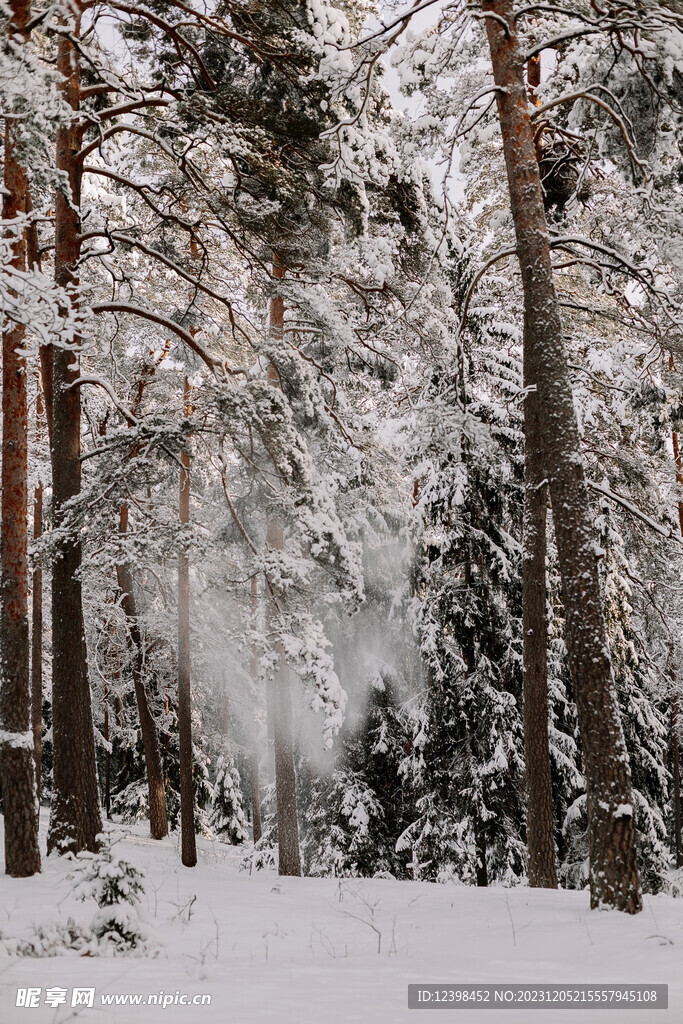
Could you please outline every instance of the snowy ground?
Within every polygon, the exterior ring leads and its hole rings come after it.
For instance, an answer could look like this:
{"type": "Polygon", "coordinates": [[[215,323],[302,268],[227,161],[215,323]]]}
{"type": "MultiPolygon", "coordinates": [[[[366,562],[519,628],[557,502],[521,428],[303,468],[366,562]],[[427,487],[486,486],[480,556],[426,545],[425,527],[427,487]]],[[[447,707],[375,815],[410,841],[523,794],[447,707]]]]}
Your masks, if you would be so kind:
{"type": "MultiPolygon", "coordinates": [[[[199,840],[199,864],[193,871],[181,867],[175,839],[158,843],[145,836],[146,828],[115,828],[118,852],[146,871],[146,913],[164,945],[157,959],[63,957],[34,959],[0,956],[0,1023],[11,1024],[22,1021],[157,1022],[248,1024],[335,1024],[339,1022],[433,1022],[546,1024],[611,1024],[624,1018],[631,1024],[683,1024],[683,900],[647,897],[645,912],[634,918],[611,912],[590,912],[586,893],[491,888],[487,890],[388,880],[279,879],[272,873],[240,873],[234,848],[199,840]],[[669,1010],[496,1010],[446,1009],[436,1012],[406,1009],[408,982],[531,983],[669,983],[669,1010]],[[101,1006],[101,995],[160,993],[210,994],[211,1006],[101,1006]],[[67,1006],[16,1007],[17,987],[41,987],[41,1000],[52,986],[67,989],[67,1006]],[[70,1009],[71,991],[75,986],[96,988],[94,1007],[70,1009]]],[[[27,937],[34,922],[73,917],[88,924],[96,907],[72,899],[68,862],[52,856],[39,877],[17,881],[0,874],[0,934],[27,937]]]]}

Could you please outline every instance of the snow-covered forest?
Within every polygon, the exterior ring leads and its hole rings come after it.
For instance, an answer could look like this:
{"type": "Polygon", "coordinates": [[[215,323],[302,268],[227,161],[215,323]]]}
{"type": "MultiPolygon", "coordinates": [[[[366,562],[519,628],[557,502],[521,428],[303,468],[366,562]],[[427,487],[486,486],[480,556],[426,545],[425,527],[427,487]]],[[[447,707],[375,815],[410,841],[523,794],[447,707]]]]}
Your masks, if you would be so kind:
{"type": "MultiPolygon", "coordinates": [[[[198,990],[220,962],[225,1000],[259,967],[268,972],[257,1013],[242,992],[241,1019],[295,1021],[365,1019],[358,993],[377,1003],[372,1020],[404,1019],[407,981],[627,981],[647,949],[645,981],[675,982],[671,947],[682,941],[683,852],[679,756],[683,694],[683,278],[683,5],[680,0],[274,0],[1,0],[2,228],[1,243],[2,356],[0,618],[0,781],[4,843],[0,961],[3,1020],[23,1019],[27,959],[129,956],[145,963],[142,988],[176,990],[181,962],[198,990]],[[532,962],[571,927],[578,933],[535,977],[532,962]],[[307,1009],[294,1005],[319,967],[326,991],[307,1009]],[[497,969],[466,961],[489,940],[497,969]],[[271,962],[285,946],[284,962],[307,963],[295,979],[271,962]],[[595,944],[611,949],[602,976],[595,944]],[[392,995],[376,991],[380,966],[392,995]]],[[[100,967],[30,975],[32,985],[104,983],[100,967]]],[[[47,1021],[89,1014],[42,1001],[47,1021]]],[[[124,1017],[101,1006],[94,1020],[124,1017]]]]}

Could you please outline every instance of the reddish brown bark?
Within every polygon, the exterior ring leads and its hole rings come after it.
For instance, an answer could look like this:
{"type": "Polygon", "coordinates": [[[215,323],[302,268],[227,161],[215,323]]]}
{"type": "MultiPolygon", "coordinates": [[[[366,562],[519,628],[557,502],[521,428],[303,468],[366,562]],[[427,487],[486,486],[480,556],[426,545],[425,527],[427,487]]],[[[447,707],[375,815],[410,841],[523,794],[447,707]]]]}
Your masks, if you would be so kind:
{"type": "Polygon", "coordinates": [[[635,844],[635,820],[629,764],[612,674],[595,550],[593,524],[564,345],[562,323],[555,291],[540,177],[511,0],[484,0],[482,5],[497,91],[497,103],[524,296],[525,314],[525,385],[536,387],[545,470],[549,481],[562,583],[568,657],[574,689],[586,772],[591,904],[611,906],[633,914],[642,908],[635,844]]]}
{"type": "MultiPolygon", "coordinates": [[[[18,352],[24,345],[24,328],[20,325],[7,325],[2,337],[2,441],[0,585],[0,760],[4,820],[5,872],[14,877],[30,876],[41,869],[40,859],[33,745],[30,724],[28,585],[28,445],[27,369],[25,360],[18,352]]],[[[5,123],[3,219],[16,225],[8,230],[13,242],[12,266],[21,271],[26,270],[26,230],[21,220],[28,212],[28,182],[26,173],[18,159],[10,118],[5,123]]],[[[11,5],[12,27],[15,33],[25,37],[30,14],[29,3],[13,0],[11,5]]]]}
{"type": "MultiPolygon", "coordinates": [[[[148,789],[150,832],[153,839],[163,839],[168,833],[168,825],[164,781],[157,726],[150,709],[144,678],[144,648],[135,596],[133,574],[129,564],[117,564],[117,580],[121,595],[121,606],[126,617],[129,641],[132,653],[132,674],[143,743],[148,789]]],[[[126,533],[128,524],[128,506],[124,504],[120,510],[119,533],[126,533]]]]}
{"type": "MultiPolygon", "coordinates": [[[[193,760],[191,714],[190,604],[189,556],[184,550],[178,554],[178,712],[180,793],[181,811],[181,859],[184,866],[195,866],[197,862],[194,809],[193,760]]],[[[191,460],[188,450],[181,453],[181,467],[179,485],[179,519],[181,524],[190,524],[190,478],[191,460]]],[[[184,388],[185,411],[189,415],[191,388],[186,377],[184,388]]]]}
{"type": "MultiPolygon", "coordinates": [[[[37,561],[32,576],[32,621],[31,644],[31,718],[33,735],[37,798],[39,803],[41,792],[42,724],[43,677],[42,664],[43,605],[43,576],[41,563],[37,561]]],[[[36,542],[42,534],[43,512],[43,483],[39,480],[34,489],[33,524],[33,537],[36,542]]],[[[36,374],[36,439],[40,438],[43,410],[40,375],[36,374]]]]}
{"type": "MultiPolygon", "coordinates": [[[[54,794],[47,848],[62,853],[96,849],[101,824],[90,691],[80,578],[81,546],[77,535],[63,539],[52,572],[53,670],[52,712],[53,716],[53,780],[54,794]]],[[[80,205],[81,171],[76,157],[82,141],[82,129],[76,115],[79,108],[80,76],[78,51],[70,36],[60,35],[57,48],[57,67],[64,79],[59,89],[75,115],[71,124],[60,126],[57,132],[57,168],[64,172],[65,184],[55,195],[55,278],[57,285],[72,292],[72,304],[77,301],[73,289],[78,285],[77,268],[80,255],[80,205]]],[[[52,432],[51,443],[54,521],[60,524],[64,504],[81,490],[80,392],[74,384],[79,374],[78,338],[74,339],[75,349],[54,348],[52,356],[52,432]]],[[[81,27],[77,12],[69,26],[77,38],[81,27]]]]}

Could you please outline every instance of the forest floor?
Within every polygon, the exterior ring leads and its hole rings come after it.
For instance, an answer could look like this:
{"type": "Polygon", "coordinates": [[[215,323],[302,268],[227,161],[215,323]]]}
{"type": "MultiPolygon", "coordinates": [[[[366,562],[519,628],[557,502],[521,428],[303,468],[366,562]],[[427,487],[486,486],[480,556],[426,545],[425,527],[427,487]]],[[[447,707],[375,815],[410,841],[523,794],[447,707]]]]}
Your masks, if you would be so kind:
{"type": "MultiPolygon", "coordinates": [[[[669,1010],[629,1010],[624,1019],[631,1024],[683,1024],[683,900],[666,896],[646,897],[644,912],[635,917],[589,910],[586,892],[470,887],[379,879],[353,880],[279,878],[272,872],[247,873],[239,870],[239,851],[222,843],[198,840],[199,866],[187,870],[180,865],[177,836],[158,843],[146,836],[146,827],[112,827],[116,852],[146,872],[143,910],[161,948],[157,957],[86,957],[76,954],[40,959],[0,955],[0,1021],[4,1024],[26,1021],[145,1022],[247,1024],[333,1024],[355,1021],[379,1023],[424,1021],[426,1010],[407,1010],[407,983],[669,983],[669,1010]],[[102,996],[157,995],[211,995],[211,1005],[102,1005],[102,996]],[[70,1008],[73,987],[95,988],[94,1006],[70,1008]],[[40,988],[37,1007],[17,1006],[17,989],[40,988]],[[65,989],[66,1005],[45,1005],[47,991],[65,989]]],[[[0,874],[0,936],[28,937],[34,925],[71,917],[87,926],[97,908],[73,899],[69,860],[52,856],[45,861],[42,875],[19,881],[0,874]]],[[[435,1020],[465,1024],[528,1024],[611,1024],[624,1018],[624,1009],[461,1009],[446,1009],[435,1020]]]]}

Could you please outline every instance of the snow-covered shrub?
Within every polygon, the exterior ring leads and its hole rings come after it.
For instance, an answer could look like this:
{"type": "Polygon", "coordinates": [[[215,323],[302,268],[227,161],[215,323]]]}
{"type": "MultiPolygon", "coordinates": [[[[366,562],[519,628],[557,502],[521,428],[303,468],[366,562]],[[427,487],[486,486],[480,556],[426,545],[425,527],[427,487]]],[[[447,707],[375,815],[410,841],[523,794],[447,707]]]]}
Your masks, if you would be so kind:
{"type": "Polygon", "coordinates": [[[234,845],[242,844],[248,838],[248,829],[243,807],[240,776],[231,755],[219,756],[217,767],[217,775],[213,793],[209,823],[216,835],[224,841],[234,845]]]}
{"type": "Polygon", "coordinates": [[[82,956],[98,955],[97,942],[92,931],[75,922],[71,917],[65,922],[45,922],[35,925],[33,935],[28,939],[6,936],[0,932],[0,955],[41,958],[63,956],[73,951],[82,956]]]}
{"type": "Polygon", "coordinates": [[[130,824],[136,824],[149,818],[149,810],[148,791],[146,779],[142,778],[131,782],[119,792],[115,794],[112,800],[112,810],[114,814],[119,815],[121,821],[130,824]]]}
{"type": "MultiPolygon", "coordinates": [[[[276,870],[278,863],[278,838],[276,818],[274,813],[265,813],[262,820],[262,835],[258,842],[245,842],[242,848],[243,852],[240,862],[240,870],[247,871],[251,874],[253,870],[276,870]]],[[[274,785],[265,787],[263,803],[266,807],[274,791],[274,785]]]]}
{"type": "Polygon", "coordinates": [[[144,890],[144,876],[129,862],[114,855],[111,846],[106,845],[96,854],[84,852],[78,855],[79,864],[75,871],[74,894],[80,900],[94,899],[100,908],[91,922],[91,929],[104,955],[125,955],[133,950],[142,955],[153,955],[157,948],[150,929],[140,916],[137,905],[144,890]]]}
{"type": "Polygon", "coordinates": [[[91,923],[92,930],[104,955],[126,955],[134,950],[138,955],[150,956],[158,953],[158,948],[151,931],[146,922],[142,921],[135,907],[117,904],[102,907],[95,915],[91,923]]]}
{"type": "Polygon", "coordinates": [[[129,862],[121,858],[116,858],[110,846],[105,846],[98,854],[83,852],[78,856],[79,864],[75,872],[74,894],[78,900],[94,899],[100,907],[123,903],[134,905],[139,902],[139,896],[144,890],[144,876],[129,862]]]}
{"type": "Polygon", "coordinates": [[[683,898],[683,867],[670,872],[669,873],[666,880],[665,891],[670,895],[677,898],[683,898]]]}
{"type": "Polygon", "coordinates": [[[560,866],[560,879],[565,887],[575,889],[582,889],[588,885],[589,871],[586,793],[583,793],[575,800],[568,809],[562,828],[562,832],[566,845],[566,851],[564,860],[560,866]]]}

